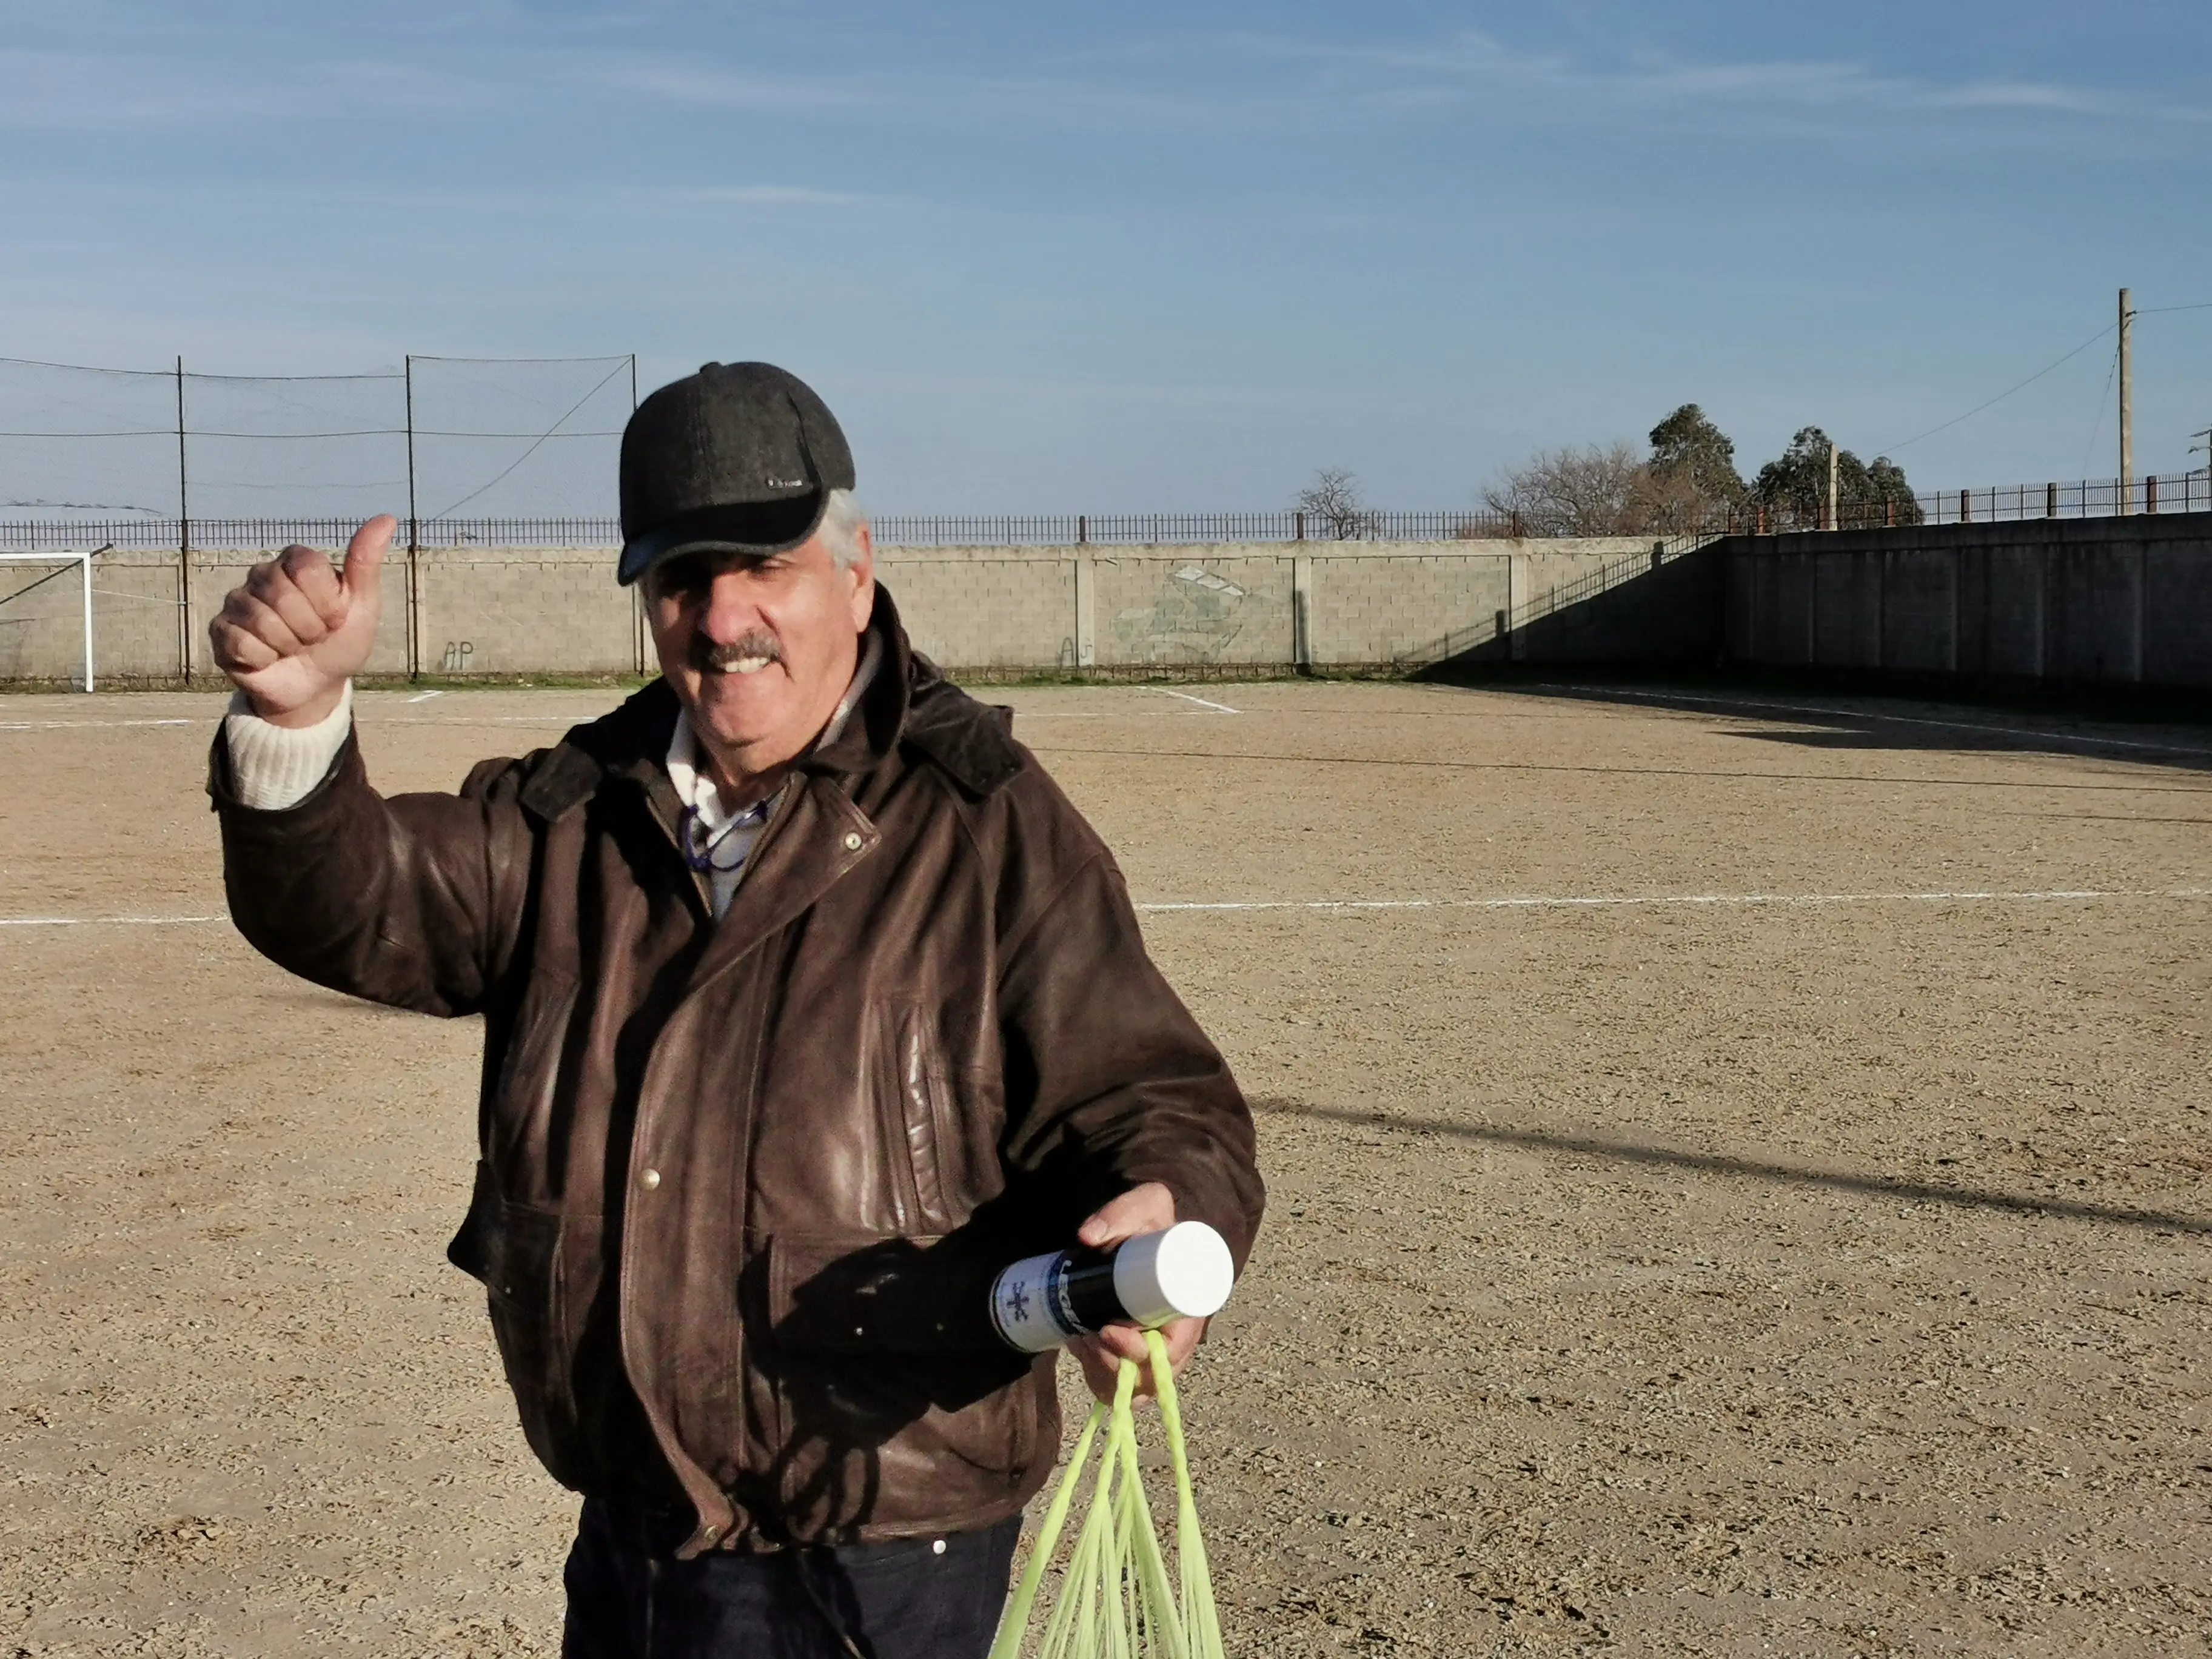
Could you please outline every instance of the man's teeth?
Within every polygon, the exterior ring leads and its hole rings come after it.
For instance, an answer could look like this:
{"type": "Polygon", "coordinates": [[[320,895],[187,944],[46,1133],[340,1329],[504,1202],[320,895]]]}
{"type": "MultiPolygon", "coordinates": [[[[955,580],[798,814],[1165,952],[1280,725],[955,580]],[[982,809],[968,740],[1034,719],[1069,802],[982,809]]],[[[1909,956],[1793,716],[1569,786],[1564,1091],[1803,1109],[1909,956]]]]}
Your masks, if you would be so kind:
{"type": "Polygon", "coordinates": [[[769,665],[773,659],[763,656],[750,656],[738,659],[734,665],[736,671],[742,674],[751,674],[758,672],[769,665]]]}

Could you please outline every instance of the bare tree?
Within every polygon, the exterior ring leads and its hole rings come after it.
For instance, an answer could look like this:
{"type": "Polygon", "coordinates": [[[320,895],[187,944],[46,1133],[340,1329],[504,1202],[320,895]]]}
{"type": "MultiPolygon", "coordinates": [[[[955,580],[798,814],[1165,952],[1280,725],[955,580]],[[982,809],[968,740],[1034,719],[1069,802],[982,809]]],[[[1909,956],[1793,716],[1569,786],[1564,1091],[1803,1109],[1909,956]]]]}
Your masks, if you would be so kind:
{"type": "Polygon", "coordinates": [[[1607,446],[1571,447],[1540,452],[1522,465],[1506,470],[1484,493],[1484,503],[1493,513],[1510,517],[1523,534],[1537,536],[1605,536],[1636,533],[1646,528],[1654,515],[1650,469],[1628,442],[1620,441],[1607,446]]]}
{"type": "Polygon", "coordinates": [[[1371,538],[1380,534],[1380,515],[1363,505],[1357,476],[1347,469],[1320,469],[1313,483],[1297,494],[1294,507],[1328,530],[1332,539],[1341,540],[1371,538]]]}

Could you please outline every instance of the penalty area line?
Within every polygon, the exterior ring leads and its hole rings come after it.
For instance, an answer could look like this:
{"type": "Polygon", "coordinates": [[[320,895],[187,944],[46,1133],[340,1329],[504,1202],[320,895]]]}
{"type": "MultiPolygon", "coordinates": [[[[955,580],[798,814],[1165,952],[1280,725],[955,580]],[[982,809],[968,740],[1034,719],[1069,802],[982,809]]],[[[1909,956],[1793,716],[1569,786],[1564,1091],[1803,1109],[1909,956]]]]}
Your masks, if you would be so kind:
{"type": "Polygon", "coordinates": [[[2212,886],[2166,889],[1997,890],[1982,890],[1803,894],[1777,893],[1559,896],[1509,896],[1486,898],[1285,900],[1138,902],[1134,907],[1140,913],[1280,911],[1373,911],[1469,909],[1580,909],[1673,906],[1739,907],[1802,907],[1865,903],[2075,902],[2109,900],[2196,900],[2212,897],[2212,886]]]}
{"type": "Polygon", "coordinates": [[[1167,696],[1226,714],[1239,714],[1241,711],[1229,706],[1187,693],[1164,687],[1154,688],[1167,696]]]}

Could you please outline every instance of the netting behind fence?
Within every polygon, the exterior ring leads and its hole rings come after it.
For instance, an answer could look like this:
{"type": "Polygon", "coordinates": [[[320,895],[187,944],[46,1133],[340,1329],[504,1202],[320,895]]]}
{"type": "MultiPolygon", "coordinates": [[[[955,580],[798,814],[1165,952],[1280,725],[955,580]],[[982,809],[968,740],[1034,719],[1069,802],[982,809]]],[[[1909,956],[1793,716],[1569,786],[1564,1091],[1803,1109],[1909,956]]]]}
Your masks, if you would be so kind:
{"type": "MultiPolygon", "coordinates": [[[[364,517],[390,511],[423,547],[616,545],[618,440],[637,397],[635,358],[497,359],[413,356],[392,366],[343,375],[250,376],[170,368],[110,369],[0,357],[0,548],[32,551],[105,546],[270,549],[294,542],[341,544],[364,517]]],[[[1427,542],[1504,538],[1569,532],[1484,510],[1397,512],[1353,507],[1331,512],[878,516],[877,541],[891,547],[1148,545],[1257,543],[1427,542]]],[[[2183,475],[1931,492],[1899,500],[1747,503],[1709,529],[1750,533],[2212,509],[2212,471],[2183,475]]],[[[1620,525],[1620,534],[1673,534],[1699,526],[1620,525]]],[[[1577,524],[1571,533],[1602,533],[1604,526],[1577,524]]]]}
{"type": "Polygon", "coordinates": [[[416,526],[425,545],[459,544],[517,526],[574,526],[592,541],[612,540],[619,436],[636,398],[634,357],[532,360],[410,357],[394,368],[344,375],[278,377],[204,374],[177,364],[167,371],[107,369],[0,358],[0,539],[20,549],[67,545],[269,545],[293,539],[343,540],[327,528],[386,511],[416,526]]]}

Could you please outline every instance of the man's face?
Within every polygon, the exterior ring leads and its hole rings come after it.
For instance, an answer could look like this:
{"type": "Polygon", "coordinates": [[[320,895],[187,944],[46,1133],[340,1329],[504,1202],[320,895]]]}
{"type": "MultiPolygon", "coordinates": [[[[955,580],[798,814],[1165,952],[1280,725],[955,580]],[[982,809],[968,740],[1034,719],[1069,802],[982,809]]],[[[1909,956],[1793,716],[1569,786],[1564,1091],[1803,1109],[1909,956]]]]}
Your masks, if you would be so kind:
{"type": "Polygon", "coordinates": [[[866,530],[860,529],[859,557],[840,569],[821,533],[791,552],[765,556],[703,553],[671,557],[644,576],[646,611],[662,672],[689,713],[699,740],[726,773],[759,773],[797,757],[829,720],[857,666],[858,635],[868,624],[873,598],[872,549],[866,530]]]}

